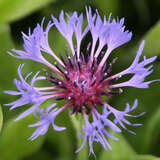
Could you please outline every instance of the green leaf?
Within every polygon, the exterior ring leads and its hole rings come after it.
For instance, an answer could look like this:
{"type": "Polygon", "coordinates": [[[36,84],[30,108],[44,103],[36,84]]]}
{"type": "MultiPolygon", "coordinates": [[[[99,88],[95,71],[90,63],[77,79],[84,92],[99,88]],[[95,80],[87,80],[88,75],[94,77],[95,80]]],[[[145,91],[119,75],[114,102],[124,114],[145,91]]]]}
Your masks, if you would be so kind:
{"type": "MultiPolygon", "coordinates": [[[[126,160],[160,160],[160,158],[154,156],[148,155],[137,155],[135,156],[130,158],[126,157],[126,160]]],[[[121,160],[125,160],[123,159],[118,159],[121,160]]]]}
{"type": "Polygon", "coordinates": [[[3,123],[3,115],[1,105],[0,106],[0,131],[1,131],[3,123]]]}
{"type": "Polygon", "coordinates": [[[14,46],[11,38],[10,32],[10,28],[8,24],[0,24],[0,40],[1,46],[0,51],[2,52],[6,52],[6,49],[10,49],[9,48],[14,46]]]}
{"type": "Polygon", "coordinates": [[[99,155],[101,155],[99,159],[100,160],[107,160],[105,159],[114,160],[121,160],[119,159],[126,160],[124,159],[129,160],[129,158],[132,158],[135,154],[134,150],[133,150],[129,144],[125,139],[120,133],[111,132],[111,134],[119,139],[119,141],[116,141],[112,139],[108,139],[108,141],[112,148],[112,150],[107,150],[109,151],[103,150],[102,153],[99,155]]]}
{"type": "MultiPolygon", "coordinates": [[[[57,116],[55,120],[55,124],[59,126],[63,126],[66,127],[66,130],[59,132],[54,130],[52,126],[50,128],[47,133],[46,138],[46,143],[50,148],[54,148],[54,151],[52,151],[52,155],[57,156],[56,159],[70,160],[74,157],[75,157],[74,151],[75,137],[73,128],[71,124],[70,119],[68,115],[68,110],[66,110],[57,115],[57,116]]],[[[61,107],[67,102],[63,101],[56,101],[58,109],[59,108],[61,107]]],[[[55,103],[55,100],[51,101],[53,102],[49,101],[48,100],[48,104],[55,103]]]]}
{"type": "Polygon", "coordinates": [[[111,152],[110,150],[106,151],[104,149],[100,155],[99,160],[107,160],[105,159],[114,160],[160,160],[160,158],[155,157],[150,155],[137,155],[135,151],[132,149],[130,145],[126,140],[123,135],[118,133],[112,132],[111,134],[119,139],[119,141],[115,141],[111,139],[108,140],[112,148],[111,152]]]}
{"type": "Polygon", "coordinates": [[[145,129],[143,142],[144,146],[143,148],[143,152],[146,153],[150,151],[153,151],[154,149],[154,145],[156,148],[156,145],[155,145],[157,141],[158,137],[159,139],[160,129],[160,106],[156,107],[158,108],[152,115],[150,118],[149,120],[148,118],[148,123],[146,125],[145,129]]]}
{"type": "Polygon", "coordinates": [[[53,129],[53,127],[51,127],[47,134],[46,141],[46,142],[50,148],[55,148],[54,151],[54,153],[57,153],[57,159],[68,160],[70,160],[76,155],[72,153],[74,153],[75,137],[73,129],[69,118],[68,113],[69,112],[65,111],[61,113],[57,116],[57,117],[55,121],[55,125],[56,124],[60,126],[65,126],[66,128],[67,129],[61,132],[58,132],[53,129]]]}
{"type": "Polygon", "coordinates": [[[145,54],[150,56],[159,55],[160,51],[159,39],[160,35],[160,21],[158,22],[147,32],[143,38],[145,40],[146,40],[145,48],[144,49],[143,53],[145,53],[145,54]]]}
{"type": "MultiPolygon", "coordinates": [[[[148,155],[136,155],[132,157],[128,157],[127,153],[126,156],[122,158],[121,157],[109,159],[110,160],[160,160],[160,158],[154,156],[148,155]]],[[[105,160],[108,158],[106,157],[107,158],[103,160],[105,160]]]]}
{"type": "Polygon", "coordinates": [[[54,5],[51,5],[46,8],[45,7],[42,11],[45,15],[49,15],[53,14],[54,16],[58,16],[62,9],[66,12],[68,13],[69,12],[74,12],[75,10],[78,11],[83,10],[85,7],[91,0],[88,1],[84,0],[66,0],[68,1],[64,0],[58,0],[56,1],[55,1],[54,5]]]}
{"type": "MultiPolygon", "coordinates": [[[[109,0],[95,0],[96,6],[98,6],[100,14],[103,10],[103,13],[101,14],[105,15],[103,14],[107,15],[107,18],[111,12],[113,16],[117,16],[118,12],[119,1],[117,0],[111,0],[113,1],[109,0]]],[[[94,2],[93,3],[94,5],[94,2]]]]}
{"type": "Polygon", "coordinates": [[[38,9],[42,8],[43,7],[51,2],[53,2],[53,0],[26,0],[28,1],[24,0],[0,0],[0,12],[1,10],[0,23],[12,22],[10,21],[16,20],[25,16],[29,14],[30,14],[38,9]]]}
{"type": "MultiPolygon", "coordinates": [[[[20,61],[15,58],[14,58],[8,54],[7,55],[7,51],[10,51],[13,47],[14,49],[14,45],[11,38],[10,29],[9,25],[5,24],[0,24],[0,63],[1,67],[0,72],[1,77],[0,80],[0,84],[4,84],[0,86],[0,93],[3,93],[4,90],[10,90],[15,89],[15,84],[14,86],[13,80],[17,75],[17,69],[19,62],[20,61]]],[[[1,94],[1,104],[5,104],[8,103],[13,100],[13,96],[10,96],[6,94],[1,94]]],[[[4,123],[5,123],[7,118],[9,117],[13,117],[13,112],[8,112],[8,110],[5,106],[6,109],[3,110],[4,119],[4,123]],[[7,115],[6,113],[7,111],[7,115]]]]}
{"type": "MultiPolygon", "coordinates": [[[[71,120],[73,124],[74,128],[76,132],[77,137],[78,147],[80,147],[83,141],[83,140],[78,134],[81,130],[82,132],[82,127],[84,119],[83,118],[81,114],[75,115],[75,114],[69,117],[71,117],[71,120]]],[[[78,153],[76,154],[78,154],[77,157],[78,160],[83,160],[81,159],[86,160],[88,159],[88,147],[89,146],[85,145],[82,150],[78,153]]]]}
{"type": "MultiPolygon", "coordinates": [[[[45,147],[43,147],[38,151],[29,156],[24,157],[23,160],[53,160],[53,156],[55,159],[55,155],[52,156],[45,147]]],[[[63,160],[65,160],[64,158],[63,160]]]]}
{"type": "Polygon", "coordinates": [[[27,117],[16,122],[15,122],[11,119],[7,122],[3,130],[2,134],[0,138],[0,156],[2,160],[10,160],[12,159],[17,160],[21,159],[26,156],[31,154],[36,151],[40,148],[43,142],[44,137],[42,137],[42,136],[37,139],[33,141],[28,140],[35,128],[29,128],[28,125],[33,123],[33,120],[36,118],[31,115],[27,117]]]}
{"type": "MultiPolygon", "coordinates": [[[[4,84],[0,86],[0,91],[1,93],[5,90],[14,88],[13,87],[13,78],[15,78],[16,71],[17,71],[16,67],[16,63],[19,62],[16,60],[8,54],[7,55],[7,51],[11,50],[11,47],[12,49],[14,45],[13,45],[10,34],[10,30],[9,25],[5,24],[0,24],[0,62],[1,66],[0,73],[1,77],[0,80],[0,84],[4,84]]],[[[7,101],[4,100],[9,100],[9,96],[2,94],[1,97],[1,103],[3,104],[7,102],[7,101]]]]}

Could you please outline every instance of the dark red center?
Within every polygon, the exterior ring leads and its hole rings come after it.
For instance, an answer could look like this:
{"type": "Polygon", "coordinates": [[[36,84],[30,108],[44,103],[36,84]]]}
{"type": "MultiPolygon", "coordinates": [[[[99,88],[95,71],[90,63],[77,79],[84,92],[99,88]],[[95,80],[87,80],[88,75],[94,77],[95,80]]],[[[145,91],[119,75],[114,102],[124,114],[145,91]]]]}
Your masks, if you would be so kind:
{"type": "Polygon", "coordinates": [[[61,99],[65,99],[66,100],[71,101],[73,107],[72,112],[76,112],[81,111],[81,107],[89,105],[90,106],[97,106],[102,104],[101,97],[102,96],[109,96],[114,92],[111,92],[109,87],[110,83],[109,79],[107,82],[106,78],[111,71],[111,64],[107,66],[107,65],[103,66],[101,70],[99,72],[98,68],[98,64],[97,60],[93,60],[93,62],[91,62],[90,57],[84,57],[82,54],[78,60],[77,56],[76,56],[64,58],[60,56],[65,66],[63,67],[55,66],[59,69],[63,76],[60,78],[53,76],[48,76],[50,82],[54,83],[54,84],[58,90],[56,92],[60,94],[56,97],[57,100],[61,99]]]}

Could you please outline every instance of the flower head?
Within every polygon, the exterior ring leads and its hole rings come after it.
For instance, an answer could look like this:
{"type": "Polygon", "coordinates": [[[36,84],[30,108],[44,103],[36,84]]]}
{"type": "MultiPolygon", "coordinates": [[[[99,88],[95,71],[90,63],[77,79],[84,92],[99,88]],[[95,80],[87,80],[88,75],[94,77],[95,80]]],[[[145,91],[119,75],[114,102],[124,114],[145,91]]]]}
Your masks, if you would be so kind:
{"type": "Polygon", "coordinates": [[[121,132],[120,127],[134,134],[134,132],[127,129],[127,127],[123,124],[134,126],[139,126],[142,124],[133,124],[128,121],[126,117],[137,117],[143,115],[144,113],[134,116],[129,113],[135,109],[139,103],[137,99],[131,108],[128,102],[124,111],[120,111],[116,109],[103,100],[102,96],[108,97],[114,94],[122,94],[122,87],[148,88],[149,84],[158,80],[150,81],[145,81],[146,76],[150,75],[153,72],[151,63],[155,61],[156,57],[148,58],[144,57],[144,60],[140,61],[140,57],[144,47],[144,41],[142,41],[134,61],[128,68],[114,75],[111,75],[111,69],[116,60],[115,58],[110,64],[106,63],[107,59],[112,51],[116,48],[130,41],[132,33],[125,29],[124,22],[124,18],[111,20],[111,15],[106,21],[106,17],[102,20],[97,10],[93,15],[90,6],[86,11],[88,25],[82,31],[83,21],[83,13],[79,17],[77,12],[75,12],[70,16],[62,11],[58,19],[53,16],[52,17],[53,22],[49,22],[45,30],[43,28],[44,18],[41,24],[37,24],[33,32],[29,31],[29,35],[22,34],[24,42],[24,51],[18,50],[12,50],[16,54],[10,53],[13,57],[24,59],[29,59],[43,63],[51,69],[53,73],[51,74],[46,72],[45,77],[38,76],[39,72],[34,75],[30,83],[27,82],[31,72],[24,79],[21,72],[23,65],[20,65],[18,69],[18,73],[20,80],[15,79],[14,81],[18,91],[5,91],[5,93],[12,95],[21,95],[19,99],[8,104],[13,109],[30,103],[34,105],[17,118],[18,120],[26,116],[32,112],[39,121],[29,127],[37,127],[37,128],[30,138],[32,140],[46,133],[51,123],[54,130],[59,131],[64,131],[66,127],[62,127],[55,125],[54,120],[58,114],[67,108],[70,108],[70,114],[81,113],[84,118],[85,125],[82,128],[83,133],[79,133],[80,137],[84,139],[82,145],[76,152],[79,152],[87,142],[89,143],[90,153],[94,154],[93,147],[93,142],[99,142],[105,150],[112,149],[108,142],[107,137],[116,140],[118,139],[109,133],[109,128],[116,132],[121,132]],[[71,50],[71,55],[66,48],[66,53],[66,57],[61,56],[59,58],[51,49],[48,42],[48,35],[49,31],[54,25],[66,40],[67,40],[71,50]],[[45,109],[39,108],[42,103],[50,98],[58,100],[62,99],[66,101],[65,105],[59,108],[54,108],[56,104],[55,103],[45,109]],[[81,52],[81,42],[88,32],[91,32],[92,40],[88,45],[85,51],[81,52]],[[51,82],[51,87],[35,87],[35,82],[40,80],[51,82]],[[54,65],[47,61],[42,54],[43,51],[49,54],[58,62],[54,65]],[[116,80],[127,74],[131,74],[133,76],[127,81],[116,84],[116,80]],[[102,114],[97,111],[97,107],[103,108],[102,114]],[[73,34],[76,38],[76,44],[73,43],[73,34]],[[110,115],[114,116],[115,120],[111,122],[110,115]],[[91,121],[88,120],[87,115],[91,114],[91,121]],[[102,53],[102,48],[104,53],[104,57],[101,57],[102,53]],[[64,20],[67,15],[68,21],[64,20]],[[107,48],[104,52],[105,45],[107,48]],[[114,89],[119,88],[118,91],[114,89]],[[98,57],[101,60],[97,60],[98,57]]]}

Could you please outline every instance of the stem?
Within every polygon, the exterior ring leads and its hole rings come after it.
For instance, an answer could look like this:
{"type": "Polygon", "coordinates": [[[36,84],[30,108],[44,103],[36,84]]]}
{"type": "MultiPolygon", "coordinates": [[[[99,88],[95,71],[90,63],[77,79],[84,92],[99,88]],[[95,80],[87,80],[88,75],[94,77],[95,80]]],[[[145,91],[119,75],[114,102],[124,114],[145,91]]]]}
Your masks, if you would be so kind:
{"type": "Polygon", "coordinates": [[[50,52],[49,52],[61,65],[64,66],[64,63],[58,58],[54,52],[50,49],[50,52]]]}
{"type": "Polygon", "coordinates": [[[50,68],[54,70],[56,72],[62,76],[64,75],[53,65],[46,60],[44,58],[44,64],[45,64],[50,68]]]}
{"type": "Polygon", "coordinates": [[[48,90],[57,89],[57,87],[55,86],[51,87],[45,87],[37,88],[37,87],[35,88],[39,91],[48,90]]]}
{"type": "Polygon", "coordinates": [[[123,82],[118,84],[111,85],[110,88],[116,88],[130,86],[128,85],[127,84],[128,81],[125,81],[127,82],[123,82]]]}
{"type": "MultiPolygon", "coordinates": [[[[82,114],[75,115],[75,114],[71,116],[70,117],[73,124],[73,126],[76,132],[77,133],[80,132],[82,132],[82,125],[84,125],[84,116],[83,118],[82,114]]],[[[77,160],[88,160],[88,147],[86,144],[83,149],[79,152],[76,154],[78,154],[77,156],[77,160]]],[[[79,146],[81,146],[83,142],[82,138],[78,135],[79,134],[76,134],[77,144],[79,146]]]]}
{"type": "Polygon", "coordinates": [[[107,59],[112,50],[111,50],[108,48],[105,54],[98,67],[98,70],[100,70],[103,66],[107,59]]]}
{"type": "MultiPolygon", "coordinates": [[[[129,68],[121,72],[109,77],[104,80],[104,82],[112,79],[119,78],[124,75],[127,74],[132,74],[129,72],[129,68]]],[[[133,72],[133,74],[134,74],[134,73],[133,72]]]]}
{"type": "Polygon", "coordinates": [[[96,52],[94,58],[95,56],[95,59],[99,56],[100,52],[102,49],[104,45],[100,44],[96,52]]]}
{"type": "Polygon", "coordinates": [[[93,40],[93,42],[91,52],[91,62],[93,62],[93,57],[95,48],[96,42],[98,40],[93,40]]]}
{"type": "Polygon", "coordinates": [[[80,42],[77,41],[77,55],[79,61],[80,51],[80,42]]]}
{"type": "Polygon", "coordinates": [[[64,110],[71,105],[72,105],[72,102],[70,101],[68,102],[63,106],[57,110],[54,114],[58,114],[64,110]]]}
{"type": "Polygon", "coordinates": [[[73,40],[69,41],[70,46],[72,53],[72,54],[74,57],[75,53],[72,41],[73,40]]]}
{"type": "MultiPolygon", "coordinates": [[[[41,100],[45,99],[44,100],[51,98],[53,98],[57,96],[63,96],[65,94],[61,93],[59,93],[51,95],[43,96],[39,99],[41,100]]],[[[53,93],[55,93],[54,91],[53,93]]]]}

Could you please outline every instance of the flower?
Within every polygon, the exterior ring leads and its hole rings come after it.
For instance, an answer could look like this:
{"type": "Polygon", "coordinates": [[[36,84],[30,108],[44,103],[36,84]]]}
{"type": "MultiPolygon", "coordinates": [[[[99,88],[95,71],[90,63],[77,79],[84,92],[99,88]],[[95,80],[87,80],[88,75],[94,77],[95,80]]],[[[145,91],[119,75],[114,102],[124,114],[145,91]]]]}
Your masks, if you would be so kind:
{"type": "Polygon", "coordinates": [[[65,105],[59,109],[56,108],[54,109],[50,112],[50,111],[54,106],[55,108],[56,103],[51,104],[53,105],[48,106],[46,110],[45,111],[44,113],[43,108],[41,109],[37,109],[38,113],[39,113],[40,117],[37,116],[35,112],[34,113],[35,117],[40,120],[40,121],[34,124],[28,126],[31,127],[35,127],[39,126],[34,132],[30,138],[29,139],[33,140],[37,138],[39,136],[45,134],[48,130],[48,126],[49,128],[50,123],[52,123],[52,125],[54,129],[54,130],[59,131],[65,130],[65,127],[59,127],[54,124],[54,120],[57,115],[66,108],[67,105],[68,107],[68,104],[65,105]]]}
{"type": "Polygon", "coordinates": [[[28,104],[33,104],[33,106],[27,110],[16,119],[17,120],[18,120],[30,114],[31,113],[46,100],[54,97],[52,94],[54,92],[42,92],[42,91],[50,89],[54,89],[56,87],[50,87],[38,88],[34,86],[35,82],[40,80],[44,80],[47,78],[43,76],[38,76],[39,72],[36,73],[32,79],[30,84],[29,85],[26,81],[32,73],[29,73],[24,79],[21,72],[21,71],[24,65],[23,64],[18,67],[18,73],[20,80],[14,79],[14,82],[16,86],[19,91],[20,92],[15,91],[11,91],[11,90],[4,91],[4,93],[12,95],[22,95],[20,96],[22,97],[17,100],[7,104],[4,105],[9,106],[11,106],[10,110],[12,110],[18,107],[28,104]]]}
{"type": "Polygon", "coordinates": [[[115,58],[109,65],[105,64],[111,52],[116,48],[130,41],[132,36],[131,32],[125,29],[124,22],[124,18],[111,20],[111,14],[107,20],[104,16],[103,21],[98,12],[92,14],[91,8],[89,6],[86,11],[88,25],[82,30],[83,24],[83,13],[79,17],[77,12],[75,12],[70,16],[62,11],[58,19],[52,16],[52,22],[49,22],[45,30],[43,27],[44,21],[36,26],[32,34],[30,30],[28,35],[22,33],[24,44],[24,51],[13,49],[11,55],[17,58],[24,59],[30,59],[42,63],[51,69],[51,71],[54,73],[50,74],[45,71],[45,76],[38,76],[39,72],[34,75],[30,83],[27,82],[31,72],[24,79],[21,72],[24,65],[20,65],[18,69],[18,73],[20,80],[15,79],[14,82],[18,90],[19,91],[5,91],[5,93],[12,95],[17,95],[22,96],[17,100],[5,105],[11,106],[11,110],[26,104],[33,104],[33,106],[20,115],[16,120],[18,120],[32,113],[39,121],[34,124],[28,126],[37,128],[29,139],[33,140],[47,132],[50,125],[50,123],[55,131],[64,131],[66,127],[62,127],[55,125],[54,121],[57,115],[67,108],[70,108],[70,114],[81,113],[84,119],[84,126],[82,126],[83,133],[79,133],[80,137],[84,139],[82,145],[76,152],[79,152],[84,146],[87,141],[89,143],[90,153],[94,154],[93,145],[94,142],[99,142],[105,150],[112,149],[108,142],[107,138],[118,140],[117,138],[112,136],[107,129],[111,129],[116,132],[122,132],[121,127],[122,128],[134,134],[134,132],[127,129],[125,125],[138,126],[142,124],[133,124],[128,121],[126,117],[138,117],[143,115],[145,113],[142,113],[136,116],[129,114],[138,106],[138,102],[137,98],[131,108],[128,102],[124,111],[120,111],[116,109],[103,100],[101,97],[104,96],[108,97],[114,94],[122,94],[122,87],[148,88],[150,83],[159,80],[145,81],[146,76],[150,75],[153,72],[151,63],[155,62],[156,56],[147,59],[145,56],[141,62],[140,59],[144,46],[144,41],[141,43],[136,56],[132,64],[126,69],[114,75],[109,76],[111,73],[111,69],[116,60],[115,58]],[[48,37],[49,31],[54,25],[63,37],[67,40],[71,50],[71,55],[66,48],[66,53],[66,57],[61,56],[59,57],[53,52],[48,43],[48,37]],[[52,98],[58,100],[62,99],[66,101],[65,105],[59,108],[53,108],[57,105],[54,103],[46,108],[47,109],[40,108],[40,104],[52,98]],[[88,32],[91,32],[92,40],[88,45],[85,51],[81,52],[81,42],[88,32]],[[35,82],[40,80],[51,82],[51,87],[36,87],[35,82]],[[55,59],[56,63],[52,64],[46,60],[42,54],[42,52],[49,54],[55,59]],[[116,83],[116,81],[123,76],[129,74],[133,75],[130,79],[124,82],[116,83]],[[100,114],[97,110],[97,107],[101,107],[103,111],[100,114]],[[73,34],[76,39],[76,44],[73,43],[73,34]],[[110,120],[110,115],[114,116],[114,121],[110,120]],[[88,115],[92,115],[89,122],[88,115]],[[65,14],[68,18],[68,21],[65,20],[65,14]],[[102,52],[104,52],[104,56],[101,58],[102,52]],[[103,50],[107,45],[107,49],[103,50]],[[114,89],[119,88],[118,91],[114,89]],[[99,57],[100,61],[97,60],[99,57]]]}

